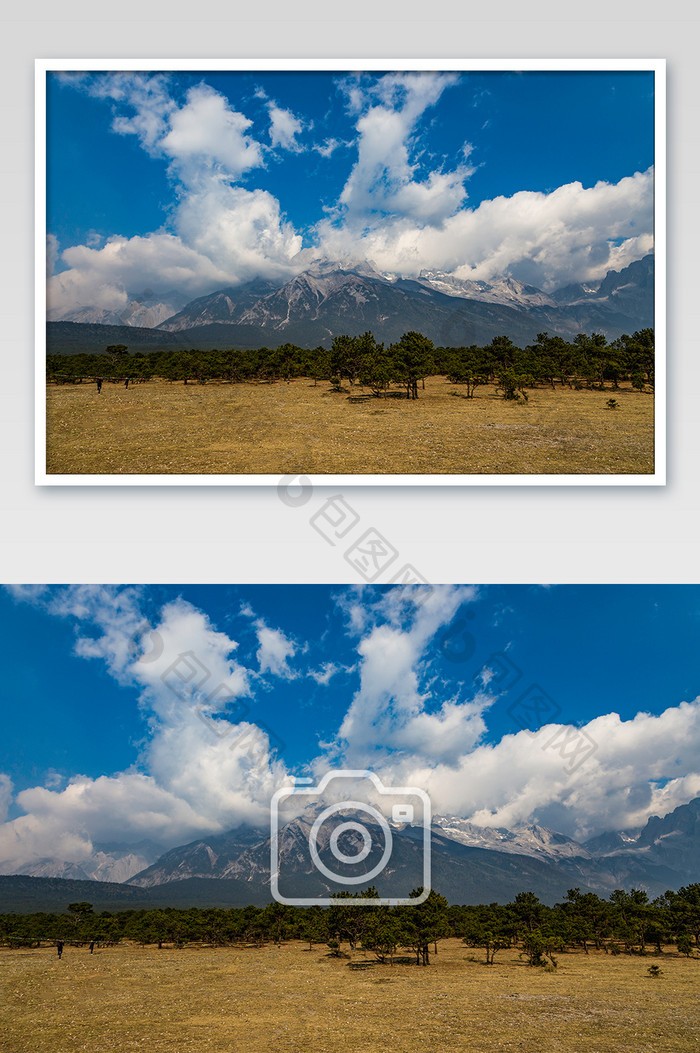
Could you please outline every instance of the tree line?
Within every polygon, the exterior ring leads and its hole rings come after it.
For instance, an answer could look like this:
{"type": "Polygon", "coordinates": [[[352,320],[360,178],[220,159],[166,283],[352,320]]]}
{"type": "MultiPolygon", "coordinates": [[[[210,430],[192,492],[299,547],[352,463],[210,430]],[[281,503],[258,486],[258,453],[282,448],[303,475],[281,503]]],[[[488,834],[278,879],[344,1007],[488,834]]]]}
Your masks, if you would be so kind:
{"type": "Polygon", "coordinates": [[[390,346],[378,342],[370,331],[355,337],[341,335],[334,338],[330,348],[305,349],[291,343],[251,350],[209,350],[129,352],[125,345],[113,345],[100,354],[47,355],[47,380],[57,383],[94,379],[153,379],[200,383],[211,381],[238,383],[288,381],[304,377],[327,382],[336,388],[361,386],[380,396],[401,394],[410,399],[419,398],[419,387],[428,376],[444,376],[457,385],[463,385],[466,398],[473,398],[477,386],[495,384],[505,399],[527,399],[527,390],[539,386],[597,389],[617,389],[624,380],[640,391],[654,390],[654,329],[644,329],[609,342],[600,334],[578,334],[571,342],[544,332],[524,348],[517,347],[507,336],[496,336],[487,346],[439,347],[420,333],[411,330],[390,346]]]}
{"type": "MultiPolygon", "coordinates": [[[[616,890],[606,900],[593,893],[570,889],[563,901],[549,908],[532,892],[520,892],[510,904],[452,905],[434,890],[423,902],[392,907],[372,903],[379,895],[373,886],[361,894],[366,904],[347,903],[351,893],[339,893],[330,907],[291,907],[274,902],[265,907],[134,909],[96,913],[89,902],[71,903],[63,913],[0,914],[0,944],[8,947],[37,946],[46,941],[63,941],[71,946],[94,942],[113,945],[123,940],[181,948],[192,943],[226,946],[241,944],[260,946],[295,939],[328,948],[332,955],[346,957],[359,949],[384,962],[392,962],[404,951],[419,965],[428,965],[442,938],[459,937],[468,946],[482,950],[484,962],[491,965],[500,949],[517,948],[530,965],[556,966],[556,954],[576,950],[587,954],[592,947],[613,955],[661,953],[671,943],[681,955],[697,956],[700,951],[700,882],[669,892],[651,901],[644,890],[616,890]]],[[[421,890],[414,890],[412,898],[419,900],[421,890]]]]}

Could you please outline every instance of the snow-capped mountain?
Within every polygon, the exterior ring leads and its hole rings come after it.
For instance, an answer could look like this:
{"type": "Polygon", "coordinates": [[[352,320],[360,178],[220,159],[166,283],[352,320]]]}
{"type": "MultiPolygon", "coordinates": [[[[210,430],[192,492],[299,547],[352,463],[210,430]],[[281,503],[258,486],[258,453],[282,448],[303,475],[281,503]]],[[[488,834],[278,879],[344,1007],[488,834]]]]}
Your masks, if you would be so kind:
{"type": "MultiPolygon", "coordinates": [[[[454,902],[481,902],[485,898],[506,901],[526,887],[538,889],[546,902],[553,902],[564,895],[570,883],[569,875],[548,860],[522,856],[516,861],[512,854],[465,845],[445,836],[434,826],[431,838],[433,885],[454,902]]],[[[150,867],[130,880],[129,884],[152,891],[182,880],[211,879],[270,892],[270,830],[238,830],[172,850],[150,867]]],[[[326,896],[344,887],[342,882],[333,882],[320,871],[310,856],[309,841],[312,819],[304,815],[286,824],[279,832],[280,888],[286,896],[326,896]]],[[[394,826],[390,860],[382,871],[368,882],[376,886],[382,896],[407,896],[413,888],[423,884],[423,836],[422,827],[394,826]]],[[[357,868],[339,862],[332,854],[329,831],[317,839],[319,859],[336,875],[357,874],[357,868]]],[[[384,844],[383,832],[359,814],[356,818],[370,832],[372,849],[363,864],[363,872],[370,872],[381,856],[384,844]]],[[[350,831],[341,850],[353,857],[365,845],[358,832],[350,831]]],[[[357,885],[345,885],[349,891],[356,891],[357,885]]]]}
{"type": "Polygon", "coordinates": [[[244,346],[290,342],[305,346],[329,345],[335,334],[357,335],[370,329],[381,342],[395,341],[407,330],[416,329],[440,345],[486,344],[496,335],[507,335],[522,347],[544,329],[572,339],[578,332],[596,330],[610,338],[653,325],[653,256],[649,256],[620,272],[610,272],[597,289],[582,297],[580,288],[571,288],[566,295],[549,294],[508,277],[492,283],[463,280],[437,272],[425,272],[416,280],[381,275],[368,264],[353,265],[351,269],[326,261],[318,262],[282,285],[260,280],[198,298],[159,325],[164,332],[184,332],[214,325],[232,328],[211,330],[211,336],[244,346]]]}
{"type": "MultiPolygon", "coordinates": [[[[587,887],[603,894],[620,887],[647,888],[652,895],[700,879],[700,797],[661,818],[653,817],[642,830],[602,836],[582,844],[567,836],[537,824],[523,825],[513,830],[480,826],[458,816],[433,816],[432,835],[436,887],[462,881],[476,882],[481,866],[488,863],[496,880],[507,884],[514,874],[521,881],[534,881],[533,890],[556,887],[560,882],[587,887]]],[[[186,877],[234,878],[253,883],[269,881],[269,831],[245,828],[172,850],[130,882],[147,887],[186,877]]],[[[280,842],[285,867],[297,873],[301,885],[314,870],[308,856],[308,838],[312,817],[300,817],[284,827],[280,842]]],[[[415,843],[417,835],[413,827],[396,828],[393,839],[405,852],[407,841],[415,843]]]]}
{"type": "MultiPolygon", "coordinates": [[[[540,894],[551,895],[556,888],[585,887],[606,895],[615,888],[645,888],[653,895],[700,879],[700,797],[661,818],[652,817],[641,831],[607,834],[582,844],[569,837],[537,824],[523,825],[513,830],[480,826],[458,816],[433,816],[432,839],[434,886],[456,896],[461,882],[476,893],[485,868],[503,894],[513,881],[540,894]]],[[[173,849],[131,880],[130,884],[152,887],[187,878],[229,878],[259,886],[269,884],[270,839],[268,830],[244,828],[173,849]]],[[[298,888],[316,887],[318,876],[308,854],[308,839],[313,816],[301,816],[285,826],[280,835],[282,869],[292,873],[298,888]]],[[[386,875],[390,886],[401,869],[419,884],[416,851],[419,829],[399,826],[393,833],[399,869],[386,875]]],[[[322,859],[328,845],[319,842],[322,859]]],[[[490,893],[488,884],[481,891],[482,898],[490,893]]]]}
{"type": "Polygon", "coordinates": [[[161,324],[160,329],[173,332],[217,322],[281,331],[292,325],[329,322],[331,316],[348,320],[377,314],[372,309],[380,303],[384,290],[392,284],[368,266],[349,271],[324,263],[312,267],[282,284],[257,279],[237,288],[226,289],[191,302],[179,313],[161,324]]]}
{"type": "Polygon", "coordinates": [[[515,854],[548,859],[557,863],[569,859],[591,858],[589,851],[577,842],[566,836],[538,825],[528,825],[519,827],[512,831],[502,828],[477,826],[467,820],[452,816],[434,816],[433,825],[439,828],[445,836],[462,844],[515,854]]]}
{"type": "Polygon", "coordinates": [[[267,296],[277,291],[281,283],[260,279],[256,279],[243,285],[223,289],[211,294],[197,298],[184,305],[184,309],[159,323],[159,328],[166,331],[178,331],[217,323],[230,324],[241,324],[247,311],[267,296]]]}

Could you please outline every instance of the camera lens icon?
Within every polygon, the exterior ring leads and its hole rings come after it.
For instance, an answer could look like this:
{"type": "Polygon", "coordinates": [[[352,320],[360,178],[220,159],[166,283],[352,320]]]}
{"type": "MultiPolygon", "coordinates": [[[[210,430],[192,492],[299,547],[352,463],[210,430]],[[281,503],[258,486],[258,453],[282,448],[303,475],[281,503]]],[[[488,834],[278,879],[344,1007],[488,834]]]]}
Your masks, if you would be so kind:
{"type": "MultiPolygon", "coordinates": [[[[378,810],[363,802],[352,800],[332,805],[324,809],[313,823],[309,836],[309,850],[316,868],[329,879],[339,883],[354,885],[370,881],[383,871],[391,856],[393,845],[393,839],[388,823],[378,810]],[[334,873],[321,859],[318,847],[319,834],[324,823],[333,815],[350,809],[367,813],[383,833],[384,847],[380,860],[371,870],[352,875],[334,873]]],[[[370,855],[373,846],[372,835],[367,827],[354,820],[348,820],[336,826],[330,836],[329,843],[330,852],[339,863],[349,865],[362,863],[370,855]],[[355,854],[344,853],[338,843],[340,838],[351,831],[359,834],[363,842],[362,848],[355,854]]]]}
{"type": "Polygon", "coordinates": [[[329,771],[316,786],[311,779],[299,779],[278,789],[271,798],[270,891],[277,902],[294,906],[332,906],[338,893],[344,894],[344,904],[400,905],[422,903],[429,895],[431,884],[431,807],[428,795],[420,787],[386,787],[375,774],[366,770],[343,770],[329,771]],[[367,897],[358,886],[368,887],[378,879],[379,897],[367,897]],[[403,861],[399,867],[389,865],[394,855],[403,861]],[[410,892],[420,885],[423,890],[418,898],[410,892]]]}

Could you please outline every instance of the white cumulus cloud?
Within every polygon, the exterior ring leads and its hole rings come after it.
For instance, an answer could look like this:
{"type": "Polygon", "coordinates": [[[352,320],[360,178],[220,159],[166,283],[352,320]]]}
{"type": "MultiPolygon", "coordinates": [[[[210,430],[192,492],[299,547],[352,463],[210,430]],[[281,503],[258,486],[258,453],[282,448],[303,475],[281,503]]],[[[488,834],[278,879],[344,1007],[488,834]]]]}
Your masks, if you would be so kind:
{"type": "Polygon", "coordinates": [[[386,75],[363,97],[354,94],[351,105],[365,109],[357,123],[358,141],[357,146],[358,156],[340,196],[343,227],[364,229],[367,225],[383,227],[388,216],[410,217],[415,224],[440,223],[457,210],[467,195],[463,184],[474,169],[465,164],[450,172],[435,170],[421,180],[417,175],[417,164],[411,160],[412,140],[417,125],[426,110],[437,102],[445,89],[456,80],[451,74],[416,73],[386,75]]]}
{"type": "MultiPolygon", "coordinates": [[[[236,660],[237,642],[215,628],[204,613],[181,599],[165,604],[156,623],[150,626],[140,607],[140,590],[105,586],[75,586],[52,593],[14,591],[16,598],[39,605],[50,614],[76,620],[76,654],[104,661],[109,672],[122,684],[135,686],[149,730],[134,767],[96,779],[75,775],[62,790],[39,786],[17,793],[16,802],[27,814],[0,825],[0,869],[20,869],[47,857],[81,863],[91,858],[94,843],[106,840],[132,842],[148,837],[163,844],[177,844],[208,832],[220,832],[245,821],[264,825],[269,815],[269,800],[287,771],[271,749],[267,732],[257,725],[252,678],[258,675],[236,660]]],[[[0,779],[0,797],[12,789],[0,779]]]]}
{"type": "Polygon", "coordinates": [[[8,774],[0,773],[0,822],[3,822],[7,817],[12,798],[13,790],[13,783],[8,774]]]}
{"type": "MultiPolygon", "coordinates": [[[[277,198],[261,188],[248,189],[238,184],[248,172],[265,165],[263,145],[250,134],[251,120],[231,107],[225,97],[204,83],[189,89],[181,105],[171,96],[168,77],[125,73],[99,77],[68,78],[68,82],[97,96],[110,100],[117,111],[111,126],[117,134],[134,135],[152,157],[165,159],[177,198],[168,218],[171,228],[126,238],[115,232],[102,247],[69,246],[59,255],[64,268],[49,278],[47,289],[48,308],[54,318],[83,306],[96,306],[110,311],[124,308],[133,292],[147,286],[161,291],[174,290],[193,297],[227,284],[236,284],[259,275],[282,278],[294,272],[289,263],[302,247],[302,240],[283,216],[277,198]]],[[[280,109],[280,135],[294,131],[280,109]]]]}
{"type": "Polygon", "coordinates": [[[364,606],[365,619],[359,619],[351,607],[350,623],[367,625],[357,649],[360,657],[360,686],[349,706],[338,732],[335,750],[347,767],[375,766],[396,751],[431,758],[434,763],[443,757],[453,760],[472,747],[483,735],[485,728],[482,713],[492,701],[483,693],[471,698],[444,697],[441,689],[432,690],[421,671],[429,662],[429,649],[434,648],[437,631],[450,623],[461,605],[475,600],[476,590],[464,587],[438,586],[414,608],[411,590],[392,590],[368,610],[361,599],[352,606],[364,606]]]}
{"type": "Polygon", "coordinates": [[[326,219],[318,225],[319,236],[328,257],[357,256],[371,259],[378,270],[416,276],[424,269],[442,270],[464,279],[489,280],[506,274],[547,290],[574,281],[600,280],[609,269],[620,269],[653,250],[653,169],[621,179],[617,184],[599,183],[587,189],[579,183],[567,184],[549,193],[524,191],[480,203],[475,209],[461,208],[439,224],[421,223],[413,214],[397,215],[385,223],[358,229],[326,219]]]}
{"type": "Polygon", "coordinates": [[[267,672],[284,679],[293,679],[297,674],[288,666],[288,661],[296,655],[296,646],[281,630],[269,628],[261,619],[256,624],[257,639],[259,646],[256,656],[259,664],[259,670],[262,675],[267,672]]]}
{"type": "Polygon", "coordinates": [[[303,122],[289,110],[279,106],[273,102],[269,102],[268,109],[270,120],[269,134],[272,148],[278,147],[297,153],[301,148],[296,137],[303,131],[303,122]]]}

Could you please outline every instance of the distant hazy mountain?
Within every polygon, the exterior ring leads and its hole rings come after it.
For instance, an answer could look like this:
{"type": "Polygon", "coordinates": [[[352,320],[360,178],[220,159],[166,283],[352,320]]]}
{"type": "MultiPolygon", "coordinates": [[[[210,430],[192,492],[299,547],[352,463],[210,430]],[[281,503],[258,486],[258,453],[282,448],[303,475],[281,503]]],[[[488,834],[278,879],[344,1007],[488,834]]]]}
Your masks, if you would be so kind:
{"type": "Polygon", "coordinates": [[[634,887],[664,890],[700,881],[700,797],[678,807],[664,817],[651,817],[643,829],[636,834],[609,835],[586,842],[586,846],[593,855],[602,874],[608,874],[620,883],[614,887],[634,887]]]}
{"type": "Polygon", "coordinates": [[[186,297],[172,290],[161,296],[156,295],[149,288],[142,293],[131,295],[125,307],[118,310],[109,310],[88,306],[63,311],[51,308],[47,313],[47,320],[149,328],[155,328],[181,308],[187,301],[186,297]]]}
{"type": "Polygon", "coordinates": [[[192,906],[239,907],[250,905],[263,906],[270,901],[269,893],[246,883],[229,880],[190,879],[151,888],[141,888],[122,883],[13,875],[0,877],[0,913],[9,912],[29,913],[39,911],[65,911],[70,902],[84,901],[92,904],[96,912],[172,907],[187,908],[192,906]]]}
{"type": "Polygon", "coordinates": [[[68,863],[51,859],[41,860],[22,869],[23,874],[39,877],[110,882],[124,882],[156,860],[162,854],[162,846],[145,841],[133,846],[113,845],[94,845],[95,850],[90,860],[82,863],[68,863]]]}
{"type": "MultiPolygon", "coordinates": [[[[194,345],[182,337],[187,334],[171,333],[159,329],[67,321],[49,321],[46,326],[48,354],[101,353],[111,344],[125,344],[131,353],[138,351],[183,350],[194,345]]],[[[206,349],[206,344],[198,343],[197,346],[206,349]]]]}
{"type": "MultiPolygon", "coordinates": [[[[416,279],[392,279],[373,270],[367,263],[341,266],[325,260],[283,284],[258,279],[238,287],[219,290],[191,301],[148,333],[139,320],[145,316],[135,309],[130,326],[121,326],[119,341],[130,347],[146,344],[208,348],[217,346],[249,348],[290,342],[306,347],[329,346],[334,336],[341,334],[357,335],[370,329],[379,341],[393,343],[407,330],[416,329],[441,346],[484,345],[497,335],[507,335],[519,346],[532,342],[542,330],[571,339],[579,332],[601,332],[609,339],[654,325],[654,257],[650,255],[619,272],[610,271],[598,285],[569,286],[549,294],[508,277],[490,283],[462,280],[437,272],[426,272],[416,279]]],[[[94,323],[88,340],[74,327],[72,334],[52,327],[69,324],[68,314],[47,326],[49,350],[63,351],[66,338],[75,337],[75,350],[103,350],[108,334],[94,331],[99,320],[87,307],[69,315],[75,325],[94,323]]],[[[116,343],[115,331],[109,337],[116,343]]]]}

